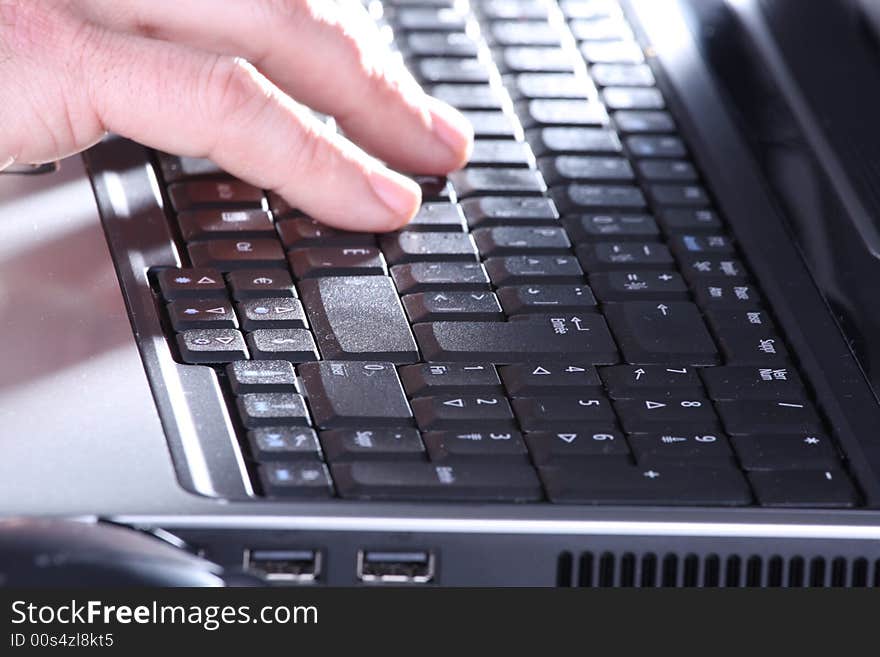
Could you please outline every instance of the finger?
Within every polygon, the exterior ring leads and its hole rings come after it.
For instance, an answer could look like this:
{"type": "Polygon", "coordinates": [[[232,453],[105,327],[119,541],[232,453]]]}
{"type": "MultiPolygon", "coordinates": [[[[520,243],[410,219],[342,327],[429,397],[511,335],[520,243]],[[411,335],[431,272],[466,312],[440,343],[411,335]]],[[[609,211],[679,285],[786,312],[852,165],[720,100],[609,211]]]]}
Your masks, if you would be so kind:
{"type": "Polygon", "coordinates": [[[325,127],[241,59],[207,54],[181,46],[134,36],[105,32],[85,60],[84,82],[91,93],[92,104],[106,128],[150,146],[184,155],[209,158],[234,175],[258,186],[276,191],[295,206],[327,224],[352,230],[381,231],[397,228],[412,218],[421,200],[417,184],[392,171],[325,127]]]}
{"type": "Polygon", "coordinates": [[[402,65],[395,62],[381,42],[371,21],[359,19],[350,6],[341,9],[336,3],[319,0],[195,0],[167,4],[153,0],[89,0],[83,5],[99,20],[117,30],[136,31],[152,37],[185,43],[200,49],[245,57],[290,95],[319,111],[334,116],[347,135],[371,152],[396,168],[423,173],[446,173],[463,165],[469,156],[473,137],[472,127],[461,114],[449,106],[426,96],[402,65]]]}

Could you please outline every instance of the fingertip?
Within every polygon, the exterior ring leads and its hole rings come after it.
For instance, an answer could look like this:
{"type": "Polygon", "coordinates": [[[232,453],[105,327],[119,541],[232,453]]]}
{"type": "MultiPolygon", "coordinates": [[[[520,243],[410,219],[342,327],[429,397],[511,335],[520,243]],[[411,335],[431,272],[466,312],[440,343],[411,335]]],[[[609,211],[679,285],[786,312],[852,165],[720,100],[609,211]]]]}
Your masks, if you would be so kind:
{"type": "Polygon", "coordinates": [[[375,193],[389,211],[371,230],[382,231],[389,231],[397,229],[407,224],[416,214],[421,204],[421,189],[415,181],[391,170],[386,168],[379,168],[370,173],[370,183],[375,193]]]}
{"type": "Polygon", "coordinates": [[[453,107],[433,97],[428,97],[427,108],[431,118],[431,128],[433,133],[446,147],[447,155],[443,160],[444,173],[458,169],[464,166],[469,159],[473,148],[474,132],[473,127],[466,117],[453,107]]]}

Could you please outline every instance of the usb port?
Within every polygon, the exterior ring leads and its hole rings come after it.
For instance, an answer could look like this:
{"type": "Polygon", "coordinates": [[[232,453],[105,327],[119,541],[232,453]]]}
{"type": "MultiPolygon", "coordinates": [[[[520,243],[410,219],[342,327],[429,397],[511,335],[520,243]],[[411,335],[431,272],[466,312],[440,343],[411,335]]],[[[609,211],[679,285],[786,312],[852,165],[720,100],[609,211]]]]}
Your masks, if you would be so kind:
{"type": "Polygon", "coordinates": [[[435,569],[435,558],[431,552],[423,551],[396,551],[362,550],[358,552],[357,567],[357,576],[360,581],[374,583],[426,583],[433,580],[435,569]]]}
{"type": "Polygon", "coordinates": [[[321,552],[314,550],[253,550],[245,549],[243,559],[243,567],[245,571],[262,577],[268,581],[281,582],[294,582],[305,583],[317,580],[321,572],[321,552]]]}

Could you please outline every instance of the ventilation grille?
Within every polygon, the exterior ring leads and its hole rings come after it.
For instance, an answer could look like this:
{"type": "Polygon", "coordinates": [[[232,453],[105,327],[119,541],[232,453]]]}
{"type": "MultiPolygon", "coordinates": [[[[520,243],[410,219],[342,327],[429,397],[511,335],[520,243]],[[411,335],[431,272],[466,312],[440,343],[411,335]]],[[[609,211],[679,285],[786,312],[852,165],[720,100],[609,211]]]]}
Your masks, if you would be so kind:
{"type": "Polygon", "coordinates": [[[720,587],[731,588],[754,587],[865,587],[880,588],[880,560],[870,561],[865,558],[826,557],[737,555],[658,553],[644,553],[584,552],[577,556],[565,551],[559,556],[557,564],[557,585],[563,587],[633,587],[648,588],[671,587],[720,587]]]}

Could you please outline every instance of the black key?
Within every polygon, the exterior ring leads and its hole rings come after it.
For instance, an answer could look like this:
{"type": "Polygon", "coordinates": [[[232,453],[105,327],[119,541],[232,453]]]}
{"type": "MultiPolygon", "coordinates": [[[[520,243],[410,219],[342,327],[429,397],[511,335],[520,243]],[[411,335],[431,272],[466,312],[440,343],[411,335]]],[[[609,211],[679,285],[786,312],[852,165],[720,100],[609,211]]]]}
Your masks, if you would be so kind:
{"type": "Polygon", "coordinates": [[[699,284],[707,279],[724,279],[741,282],[749,278],[748,271],[742,262],[737,259],[726,256],[705,255],[693,255],[695,256],[678,257],[682,273],[688,281],[695,285],[699,284]]]}
{"type": "Polygon", "coordinates": [[[685,302],[627,302],[605,304],[605,315],[627,361],[631,363],[664,365],[670,363],[689,365],[713,365],[719,362],[717,349],[705,326],[699,311],[695,305],[685,302]]]}
{"type": "Polygon", "coordinates": [[[823,434],[810,434],[760,435],[751,435],[733,436],[732,443],[743,469],[749,471],[788,470],[822,470],[839,468],[840,462],[837,452],[830,438],[823,434]]]}
{"type": "Polygon", "coordinates": [[[619,131],[624,134],[647,133],[662,133],[675,132],[677,126],[669,113],[664,111],[621,110],[613,114],[614,122],[619,131]]]}
{"type": "Polygon", "coordinates": [[[857,506],[860,502],[858,493],[846,474],[838,470],[823,470],[750,472],[748,476],[759,504],[763,506],[780,507],[825,508],[845,508],[857,506]]]}
{"type": "Polygon", "coordinates": [[[671,248],[676,254],[684,257],[695,254],[704,255],[731,255],[735,253],[735,248],[730,238],[724,235],[716,234],[703,235],[677,234],[669,240],[671,248]]]}
{"type": "Polygon", "coordinates": [[[260,298],[241,301],[236,304],[243,328],[247,331],[278,328],[302,329],[307,327],[305,314],[299,299],[279,297],[281,298],[260,298]]]}
{"type": "Polygon", "coordinates": [[[524,127],[529,128],[551,126],[601,126],[608,124],[608,116],[602,104],[583,100],[553,99],[544,99],[540,98],[521,102],[517,104],[517,112],[524,127]]]}
{"type": "Polygon", "coordinates": [[[575,256],[508,256],[506,257],[490,258],[485,261],[485,268],[493,284],[499,287],[532,283],[579,283],[584,281],[583,271],[575,256]]]}
{"type": "Polygon", "coordinates": [[[718,279],[702,279],[694,285],[694,295],[698,304],[706,310],[719,309],[756,309],[763,303],[760,294],[754,286],[747,282],[718,279]]]}
{"type": "Polygon", "coordinates": [[[734,466],[734,455],[726,436],[713,430],[707,431],[694,431],[689,426],[686,430],[655,433],[629,434],[627,439],[638,464],[644,466],[671,464],[694,466],[734,466]]]}
{"type": "Polygon", "coordinates": [[[466,111],[462,113],[468,120],[473,128],[475,137],[480,138],[505,138],[514,139],[517,134],[517,126],[516,119],[512,118],[506,113],[498,111],[466,111]]]}
{"type": "Polygon", "coordinates": [[[474,143],[473,149],[468,166],[518,167],[525,168],[534,167],[535,160],[531,150],[527,143],[508,140],[486,139],[476,139],[474,143]]]}
{"type": "Polygon", "coordinates": [[[602,368],[600,374],[612,399],[625,399],[655,397],[702,398],[704,393],[696,368],[678,367],[670,365],[622,365],[602,368]]]}
{"type": "Polygon", "coordinates": [[[617,241],[656,241],[660,235],[660,231],[653,217],[643,214],[624,214],[620,215],[598,214],[587,214],[576,217],[570,217],[563,220],[570,237],[577,243],[608,240],[613,239],[617,241]]]}
{"type": "Polygon", "coordinates": [[[452,8],[445,8],[405,7],[397,10],[393,16],[393,20],[402,30],[411,31],[450,31],[461,32],[466,28],[466,15],[452,8]]]}
{"type": "MultiPolygon", "coordinates": [[[[674,181],[689,182],[698,180],[698,175],[694,166],[688,160],[659,160],[644,160],[637,163],[638,170],[642,177],[650,181],[674,181]]],[[[657,196],[653,196],[657,200],[657,196]]]]}
{"type": "Polygon", "coordinates": [[[445,501],[481,501],[520,502],[539,501],[542,497],[541,487],[534,469],[526,465],[475,463],[438,464],[358,462],[331,466],[340,497],[347,498],[382,500],[445,501]]]}
{"type": "Polygon", "coordinates": [[[288,256],[291,267],[296,278],[301,279],[320,277],[347,276],[369,276],[374,275],[381,276],[387,273],[385,261],[381,252],[376,247],[340,247],[336,248],[305,248],[292,251],[288,256]]]}
{"type": "Polygon", "coordinates": [[[222,238],[275,237],[275,227],[268,212],[261,210],[199,210],[201,211],[183,212],[178,215],[178,223],[184,240],[191,241],[202,239],[222,238]]]}
{"type": "Polygon", "coordinates": [[[590,68],[590,76],[597,85],[605,87],[627,87],[631,86],[640,87],[650,87],[656,82],[649,66],[642,64],[621,64],[608,63],[604,64],[596,64],[590,68]]]}
{"type": "Polygon", "coordinates": [[[427,57],[417,61],[413,65],[413,73],[423,82],[428,84],[445,83],[488,83],[490,78],[490,68],[477,58],[457,58],[427,57]]]}
{"type": "Polygon", "coordinates": [[[444,322],[416,325],[413,330],[426,359],[432,361],[485,361],[497,363],[531,362],[536,360],[569,361],[574,359],[592,364],[612,364],[618,361],[617,350],[603,319],[600,315],[584,314],[576,317],[546,318],[515,322],[444,322]]]}
{"type": "Polygon", "coordinates": [[[162,172],[162,177],[167,184],[190,178],[207,177],[217,177],[228,178],[228,175],[213,162],[204,158],[183,157],[164,153],[157,153],[162,172]]]}
{"type": "Polygon", "coordinates": [[[169,301],[180,299],[225,299],[227,295],[222,275],[217,270],[201,268],[199,269],[165,269],[158,272],[156,277],[163,298],[169,301]]]}
{"type": "Polygon", "coordinates": [[[247,343],[254,359],[285,360],[295,363],[309,362],[319,358],[318,350],[311,333],[306,329],[260,329],[247,334],[247,343]]]}
{"type": "Polygon", "coordinates": [[[314,247],[368,247],[375,246],[375,237],[368,233],[348,231],[332,228],[307,217],[294,217],[276,222],[276,226],[282,243],[287,250],[314,247]]]}
{"type": "Polygon", "coordinates": [[[476,57],[479,51],[478,43],[464,32],[416,32],[402,35],[402,46],[409,55],[420,57],[476,57]]]}
{"type": "Polygon", "coordinates": [[[785,366],[788,362],[787,350],[783,341],[776,332],[772,321],[764,310],[716,310],[712,309],[705,313],[729,365],[785,366]]]}
{"type": "Polygon", "coordinates": [[[594,366],[585,364],[524,363],[501,367],[502,380],[511,397],[552,395],[573,396],[602,392],[602,385],[594,366]]]}
{"type": "Polygon", "coordinates": [[[609,401],[601,396],[583,396],[566,397],[554,396],[530,397],[517,397],[512,400],[513,407],[520,425],[525,432],[553,429],[567,429],[571,427],[582,427],[586,424],[603,428],[615,426],[616,419],[609,401]]]}
{"type": "Polygon", "coordinates": [[[591,288],[602,302],[640,300],[654,300],[658,301],[677,300],[685,300],[689,298],[687,285],[679,274],[667,272],[647,271],[616,271],[591,274],[589,278],[591,288]]]}
{"type": "Polygon", "coordinates": [[[626,433],[647,433],[676,431],[683,427],[698,427],[703,430],[716,431],[720,428],[719,423],[711,402],[703,398],[685,399],[662,397],[655,399],[637,399],[615,400],[614,405],[626,433]]]}
{"type": "Polygon", "coordinates": [[[254,459],[260,462],[295,461],[315,461],[321,459],[321,448],[314,430],[306,427],[265,427],[248,431],[248,439],[254,459]]]}
{"type": "Polygon", "coordinates": [[[496,88],[486,85],[441,84],[430,86],[431,95],[461,110],[502,110],[503,104],[503,97],[496,88]]]}
{"type": "Polygon", "coordinates": [[[463,213],[457,205],[451,203],[429,202],[422,205],[414,218],[401,230],[412,231],[419,231],[464,232],[466,224],[463,213]]]}
{"type": "Polygon", "coordinates": [[[290,362],[279,360],[275,361],[263,360],[261,361],[238,361],[228,364],[225,370],[233,393],[237,395],[254,392],[297,392],[297,380],[293,366],[290,362]]]}
{"type": "Polygon", "coordinates": [[[618,40],[614,41],[589,41],[580,44],[580,50],[586,60],[591,64],[606,63],[617,63],[632,64],[641,63],[644,59],[643,53],[638,45],[633,40],[618,40]]]}
{"type": "Polygon", "coordinates": [[[231,305],[228,301],[217,299],[181,299],[168,304],[167,309],[170,320],[174,330],[179,332],[194,329],[211,329],[238,328],[236,317],[231,305]]]}
{"type": "Polygon", "coordinates": [[[539,172],[527,169],[501,168],[468,168],[451,173],[449,177],[459,198],[466,198],[470,196],[499,194],[522,195],[531,195],[542,194],[547,188],[539,172]]]}
{"type": "Polygon", "coordinates": [[[535,254],[540,255],[566,254],[570,252],[571,245],[565,232],[561,227],[520,227],[498,226],[494,227],[475,229],[472,234],[480,254],[485,257],[522,254],[527,255],[535,254]]]}
{"type": "Polygon", "coordinates": [[[665,103],[661,93],[656,88],[622,87],[606,87],[602,92],[603,101],[609,110],[659,110],[665,108],[665,103]]]}
{"type": "Polygon", "coordinates": [[[451,202],[451,187],[446,177],[433,175],[416,175],[410,177],[419,185],[422,192],[422,201],[434,201],[451,202]]]}
{"type": "Polygon", "coordinates": [[[486,460],[492,463],[528,463],[528,453],[521,433],[504,428],[498,430],[468,431],[431,431],[424,434],[424,442],[431,461],[444,463],[477,460],[486,460]]]}
{"type": "Polygon", "coordinates": [[[622,146],[615,132],[604,128],[584,127],[544,127],[526,131],[526,136],[536,156],[540,157],[550,155],[569,153],[573,154],[586,153],[620,153],[622,146]]]}
{"type": "Polygon", "coordinates": [[[183,362],[193,364],[214,364],[227,363],[248,358],[249,356],[243,335],[239,331],[231,329],[196,329],[177,334],[176,340],[183,362]]]}
{"type": "Polygon", "coordinates": [[[715,232],[723,228],[722,222],[715,211],[708,209],[680,208],[664,208],[659,210],[658,215],[659,220],[668,233],[698,233],[715,232]]]}
{"type": "Polygon", "coordinates": [[[180,212],[187,210],[207,208],[244,209],[249,208],[260,209],[264,203],[264,196],[261,190],[242,181],[231,179],[221,180],[201,180],[189,182],[174,183],[168,187],[168,193],[175,211],[180,212]]]}
{"type": "Polygon", "coordinates": [[[321,463],[265,463],[259,469],[260,480],[266,495],[271,497],[310,498],[327,498],[333,496],[333,487],[327,467],[321,463]]]}
{"type": "Polygon", "coordinates": [[[376,276],[360,277],[338,277],[306,280],[299,284],[302,300],[315,333],[323,358],[334,360],[376,360],[402,363],[418,361],[418,352],[407,320],[395,289],[389,278],[376,276]]]}
{"type": "Polygon", "coordinates": [[[769,367],[730,366],[703,369],[701,373],[710,397],[715,400],[778,400],[807,399],[807,392],[797,372],[789,366],[769,367]]]}
{"type": "Polygon", "coordinates": [[[425,450],[418,430],[411,428],[373,428],[361,429],[354,428],[350,429],[339,429],[321,432],[321,442],[328,462],[375,461],[425,461],[425,450]]]}
{"type": "Polygon", "coordinates": [[[461,207],[471,228],[485,227],[502,224],[507,225],[514,225],[525,224],[529,225],[556,224],[559,216],[554,204],[550,199],[534,197],[483,197],[467,199],[461,203],[461,207]]]}
{"type": "Polygon", "coordinates": [[[751,504],[751,493],[743,475],[732,467],[717,468],[670,465],[642,467],[603,461],[582,461],[559,466],[542,467],[539,471],[550,500],[557,503],[642,505],[668,506],[673,505],[696,506],[739,506],[751,504]]]}
{"type": "Polygon", "coordinates": [[[204,242],[194,242],[187,245],[191,261],[197,267],[212,267],[225,272],[241,269],[286,267],[284,252],[276,239],[243,239],[241,240],[216,240],[204,242]]]}
{"type": "Polygon", "coordinates": [[[483,291],[464,292],[460,291],[437,291],[403,296],[401,300],[411,323],[437,321],[485,321],[502,320],[504,316],[498,300],[494,293],[483,291]]]}
{"type": "Polygon", "coordinates": [[[608,462],[606,459],[622,459],[625,463],[629,461],[630,450],[623,436],[619,431],[611,430],[592,431],[588,430],[554,432],[550,431],[531,432],[526,434],[526,441],[534,463],[538,466],[553,465],[569,465],[582,459],[600,458],[602,463],[608,462]]]}
{"type": "Polygon", "coordinates": [[[411,262],[422,261],[442,261],[447,262],[456,261],[473,262],[478,259],[476,248],[469,234],[461,233],[437,232],[418,232],[404,231],[386,235],[381,238],[381,248],[389,262],[395,265],[411,262]]]}
{"type": "Polygon", "coordinates": [[[738,401],[718,401],[715,405],[727,432],[732,435],[746,434],[753,435],[757,434],[814,433],[821,433],[823,429],[822,422],[813,406],[808,402],[796,398],[791,400],[779,401],[754,400],[738,401]]]}
{"type": "Polygon", "coordinates": [[[250,429],[265,426],[288,425],[299,425],[306,426],[310,424],[308,411],[303,398],[300,394],[289,392],[283,393],[275,392],[273,393],[247,393],[237,397],[237,405],[242,423],[245,427],[250,429]]]}
{"type": "Polygon", "coordinates": [[[643,194],[639,188],[631,185],[612,185],[570,184],[553,190],[552,196],[560,210],[564,214],[573,214],[591,212],[599,209],[620,210],[640,210],[646,207],[646,201],[643,194]]]}
{"type": "Polygon", "coordinates": [[[307,393],[316,425],[321,428],[353,427],[368,428],[385,426],[400,427],[412,424],[412,415],[395,369],[391,363],[324,361],[300,365],[298,370],[307,393]]]}
{"type": "Polygon", "coordinates": [[[242,300],[260,298],[293,298],[297,296],[292,279],[289,273],[283,270],[275,269],[265,270],[241,270],[229,273],[226,278],[232,292],[233,299],[242,300]]]}
{"type": "Polygon", "coordinates": [[[666,246],[660,243],[650,242],[598,242],[600,243],[582,245],[577,247],[576,252],[579,260],[587,272],[610,271],[625,271],[639,269],[664,270],[673,268],[675,264],[674,259],[666,246]]]}
{"type": "Polygon", "coordinates": [[[404,366],[398,371],[407,394],[411,397],[456,394],[478,395],[501,394],[503,389],[498,373],[493,364],[465,363],[426,363],[404,366]]]}
{"type": "Polygon", "coordinates": [[[616,157],[580,156],[568,155],[541,158],[538,165],[548,185],[553,186],[579,181],[627,181],[635,179],[630,163],[625,159],[616,157]]]}
{"type": "Polygon", "coordinates": [[[512,77],[511,82],[511,94],[522,99],[577,99],[586,101],[591,97],[592,91],[590,84],[571,73],[523,73],[512,77]]]}
{"type": "Polygon", "coordinates": [[[553,72],[572,72],[574,68],[574,58],[559,46],[516,46],[499,49],[498,66],[502,73],[553,72]]]}
{"type": "Polygon", "coordinates": [[[505,46],[522,45],[537,46],[541,45],[548,46],[560,45],[560,34],[552,25],[545,21],[506,20],[494,22],[489,25],[488,36],[494,44],[505,46]]]}
{"type": "Polygon", "coordinates": [[[679,158],[685,157],[687,154],[686,148],[680,138],[673,136],[638,135],[629,137],[625,141],[626,145],[633,156],[638,157],[679,158]]]}
{"type": "Polygon", "coordinates": [[[488,276],[485,271],[482,264],[474,263],[446,262],[417,262],[391,267],[391,275],[400,294],[406,294],[450,290],[473,291],[490,291],[491,287],[488,276]]]}
{"type": "Polygon", "coordinates": [[[449,429],[454,430],[515,429],[516,426],[509,403],[502,395],[442,395],[441,396],[421,397],[412,400],[411,404],[417,423],[423,431],[449,429]]]}
{"type": "Polygon", "coordinates": [[[590,288],[583,285],[548,285],[536,284],[524,286],[499,288],[498,295],[504,312],[509,316],[537,313],[545,314],[550,313],[571,313],[588,312],[596,309],[596,300],[590,288]]]}

